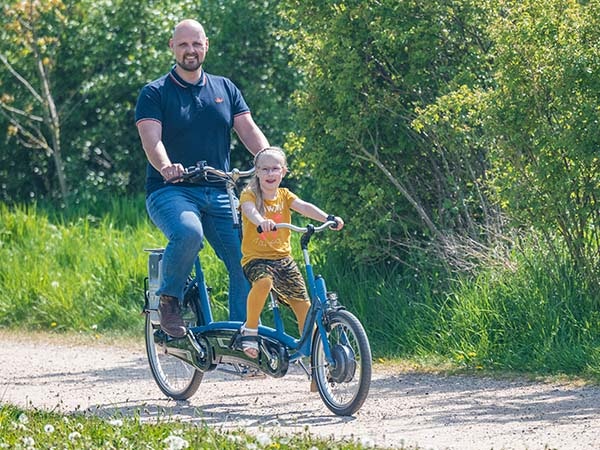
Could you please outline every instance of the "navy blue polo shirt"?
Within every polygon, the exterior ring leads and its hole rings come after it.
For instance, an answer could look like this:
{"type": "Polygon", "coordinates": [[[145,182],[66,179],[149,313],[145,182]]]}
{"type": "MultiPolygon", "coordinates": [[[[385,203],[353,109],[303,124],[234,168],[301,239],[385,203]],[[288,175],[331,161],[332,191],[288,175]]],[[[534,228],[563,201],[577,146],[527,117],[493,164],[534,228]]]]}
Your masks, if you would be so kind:
{"type": "MultiPolygon", "coordinates": [[[[186,167],[193,166],[199,161],[206,161],[208,165],[224,170],[230,170],[231,131],[235,116],[250,112],[248,107],[239,89],[227,78],[208,74],[203,71],[200,80],[197,84],[191,84],[178,77],[174,67],[169,73],[143,87],[138,97],[135,114],[136,124],[144,120],[154,120],[162,123],[162,140],[172,163],[179,163],[186,167]]],[[[148,163],[146,185],[146,196],[164,186],[163,178],[158,171],[148,163]]]]}

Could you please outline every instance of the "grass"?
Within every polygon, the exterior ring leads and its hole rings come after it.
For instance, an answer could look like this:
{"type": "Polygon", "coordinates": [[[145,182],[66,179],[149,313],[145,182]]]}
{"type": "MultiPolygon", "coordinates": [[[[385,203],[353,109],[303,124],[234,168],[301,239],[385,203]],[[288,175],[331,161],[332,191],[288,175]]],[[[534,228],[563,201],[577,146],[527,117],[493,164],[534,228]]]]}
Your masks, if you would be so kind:
{"type": "MultiPolygon", "coordinates": [[[[317,237],[313,243],[313,262],[328,281],[328,289],[337,291],[341,302],[360,318],[367,331],[376,363],[415,370],[451,372],[466,371],[498,376],[563,377],[600,382],[600,301],[589,284],[564,260],[549,257],[542,247],[525,244],[511,262],[516,269],[484,268],[470,276],[445,273],[424,260],[410,266],[349,266],[347,258],[327,249],[326,242],[317,237]]],[[[142,321],[141,311],[147,260],[143,248],[165,245],[164,237],[146,218],[142,199],[112,199],[100,208],[58,212],[29,207],[0,207],[0,328],[110,341],[115,336],[121,341],[141,339],[142,321]]],[[[0,448],[186,448],[250,448],[349,449],[369,447],[370,443],[315,441],[305,435],[282,437],[267,435],[248,436],[241,431],[221,434],[207,428],[176,422],[167,417],[159,423],[140,423],[139,418],[114,417],[106,419],[80,414],[66,416],[0,405],[0,448]]],[[[223,319],[226,314],[225,270],[209,248],[202,252],[203,265],[214,291],[216,319],[223,319]]]]}
{"type": "MultiPolygon", "coordinates": [[[[351,266],[345,257],[327,249],[326,234],[316,236],[311,246],[316,272],[324,274],[330,290],[336,290],[342,303],[358,316],[366,328],[375,358],[433,361],[466,369],[581,376],[600,379],[600,301],[588,284],[566,261],[549,257],[539,245],[523,245],[520,253],[515,253],[510,268],[484,268],[469,276],[446,273],[424,259],[409,265],[351,266]]],[[[34,208],[0,206],[0,327],[62,332],[141,334],[142,308],[147,256],[143,248],[165,245],[165,238],[146,218],[143,200],[118,198],[107,203],[103,214],[85,214],[85,209],[60,213],[34,208]]],[[[226,318],[226,274],[223,266],[208,246],[202,256],[204,269],[213,290],[215,319],[226,318]]],[[[294,251],[298,260],[299,250],[295,239],[294,251]]],[[[265,323],[270,323],[266,312],[265,323]]]]}
{"type": "Polygon", "coordinates": [[[159,449],[177,450],[187,448],[198,449],[232,450],[237,449],[331,449],[350,450],[374,447],[370,441],[344,442],[313,438],[307,433],[290,436],[285,436],[260,432],[254,435],[247,434],[242,431],[218,432],[206,426],[197,426],[187,423],[174,421],[167,417],[158,419],[155,423],[142,422],[139,417],[115,417],[104,419],[91,415],[75,414],[66,416],[39,410],[25,410],[13,406],[5,405],[0,407],[0,448],[23,449],[159,449]]]}

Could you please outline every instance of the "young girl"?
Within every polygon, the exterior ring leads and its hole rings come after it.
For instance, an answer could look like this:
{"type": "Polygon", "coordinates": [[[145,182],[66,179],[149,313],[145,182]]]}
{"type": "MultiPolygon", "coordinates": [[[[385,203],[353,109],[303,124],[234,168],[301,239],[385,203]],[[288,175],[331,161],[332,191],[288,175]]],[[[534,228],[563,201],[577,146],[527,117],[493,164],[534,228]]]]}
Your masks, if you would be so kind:
{"type": "Polygon", "coordinates": [[[337,221],[336,230],[340,230],[344,224],[341,218],[328,215],[316,206],[302,200],[286,188],[281,188],[280,184],[287,172],[286,156],[279,147],[268,147],[256,154],[254,160],[255,174],[248,186],[240,196],[243,232],[242,247],[242,264],[244,272],[252,285],[247,302],[247,319],[241,328],[243,350],[250,358],[256,358],[259,352],[257,339],[259,318],[269,292],[274,289],[278,300],[291,307],[297,319],[299,331],[301,335],[310,305],[303,277],[297,265],[291,256],[290,229],[275,229],[276,223],[291,223],[291,209],[312,219],[324,222],[331,218],[337,221]],[[257,231],[258,225],[262,230],[262,234],[257,231]]]}

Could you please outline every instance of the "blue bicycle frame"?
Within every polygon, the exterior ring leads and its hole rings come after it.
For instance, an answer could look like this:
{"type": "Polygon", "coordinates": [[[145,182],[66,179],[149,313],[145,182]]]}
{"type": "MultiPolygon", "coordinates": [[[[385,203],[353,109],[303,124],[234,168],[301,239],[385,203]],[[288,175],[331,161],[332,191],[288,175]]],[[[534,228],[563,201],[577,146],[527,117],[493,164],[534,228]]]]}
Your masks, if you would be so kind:
{"type": "MultiPolygon", "coordinates": [[[[319,231],[333,225],[335,222],[327,222],[316,229],[312,224],[305,229],[292,226],[288,226],[296,231],[307,230],[300,241],[305,265],[306,280],[311,302],[311,306],[306,319],[303,332],[299,339],[286,333],[278,302],[271,293],[270,298],[270,305],[273,311],[274,323],[274,328],[262,325],[258,327],[259,335],[278,341],[293,352],[290,356],[291,362],[310,355],[312,342],[312,330],[315,323],[325,344],[323,350],[328,363],[334,363],[329,346],[327,344],[327,331],[324,325],[324,312],[329,303],[325,282],[321,276],[315,277],[308,250],[308,243],[315,230],[319,231]]],[[[200,307],[204,325],[193,327],[189,330],[194,334],[226,329],[238,331],[243,323],[238,321],[214,321],[208,293],[199,256],[195,262],[195,279],[187,286],[188,290],[197,284],[199,293],[200,307]]]]}

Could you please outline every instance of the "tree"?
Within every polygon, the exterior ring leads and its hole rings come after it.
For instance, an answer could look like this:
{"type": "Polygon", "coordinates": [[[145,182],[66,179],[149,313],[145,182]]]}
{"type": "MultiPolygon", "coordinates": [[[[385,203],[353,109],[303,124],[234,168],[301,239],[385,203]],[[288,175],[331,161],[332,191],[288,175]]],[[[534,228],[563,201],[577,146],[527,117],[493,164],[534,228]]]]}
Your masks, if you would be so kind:
{"type": "Polygon", "coordinates": [[[600,95],[600,3],[596,0],[583,3],[573,0],[554,0],[542,4],[533,0],[505,2],[503,13],[490,28],[495,42],[496,80],[497,88],[490,92],[481,104],[490,150],[490,160],[494,169],[493,187],[499,201],[517,223],[533,227],[545,235],[549,244],[560,239],[567,245],[571,259],[587,279],[599,281],[600,217],[600,159],[598,155],[600,140],[598,99],[600,95]]]}
{"type": "Polygon", "coordinates": [[[419,241],[441,240],[450,231],[478,237],[479,229],[475,224],[486,212],[478,187],[473,181],[481,178],[486,166],[481,161],[481,148],[475,145],[461,152],[446,152],[442,139],[426,133],[414,123],[427,107],[459,86],[485,86],[489,81],[490,65],[489,52],[491,44],[484,29],[489,11],[487,3],[464,0],[433,2],[384,0],[335,2],[287,0],[283,7],[294,41],[294,64],[304,73],[304,83],[297,93],[298,121],[303,124],[302,135],[290,140],[289,145],[319,182],[310,192],[328,209],[348,218],[350,227],[354,225],[361,238],[338,243],[366,259],[401,259],[407,246],[419,241]]]}
{"type": "Polygon", "coordinates": [[[3,7],[3,19],[2,48],[0,52],[0,61],[3,67],[2,83],[0,87],[0,110],[9,123],[8,135],[16,138],[19,144],[27,148],[43,151],[47,156],[52,158],[62,198],[66,200],[68,192],[62,153],[61,130],[61,121],[55,100],[54,87],[52,83],[52,73],[56,65],[57,50],[60,45],[60,30],[65,26],[64,5],[61,0],[50,0],[45,2],[31,1],[13,1],[3,7]]]}
{"type": "MultiPolygon", "coordinates": [[[[140,89],[147,82],[165,73],[173,62],[168,43],[174,25],[183,18],[196,17],[207,26],[212,48],[205,65],[208,71],[230,77],[240,86],[258,121],[274,144],[281,142],[290,125],[290,93],[295,87],[295,71],[289,67],[285,41],[273,37],[280,22],[274,7],[277,2],[238,1],[146,0],[135,2],[120,0],[63,0],[59,2],[11,1],[6,10],[12,11],[14,5],[44,12],[35,16],[37,28],[52,38],[45,48],[48,59],[44,74],[56,111],[55,122],[48,120],[60,142],[60,152],[55,152],[49,129],[34,119],[43,117],[40,102],[22,81],[34,87],[39,85],[35,62],[17,30],[10,28],[10,15],[4,14],[0,52],[20,75],[21,83],[5,64],[0,74],[0,91],[8,94],[0,99],[13,110],[4,109],[5,115],[0,115],[0,126],[8,130],[9,139],[0,143],[0,179],[2,199],[10,202],[34,199],[60,199],[68,196],[64,191],[61,196],[56,170],[61,170],[72,202],[93,202],[119,195],[143,192],[146,162],[134,123],[135,102],[140,89]],[[30,151],[26,146],[31,144],[10,120],[24,120],[17,110],[31,115],[28,125],[38,127],[54,156],[62,161],[56,168],[50,164],[46,153],[30,151]]],[[[235,142],[235,164],[247,164],[249,154],[241,149],[241,143],[235,142]]]]}

